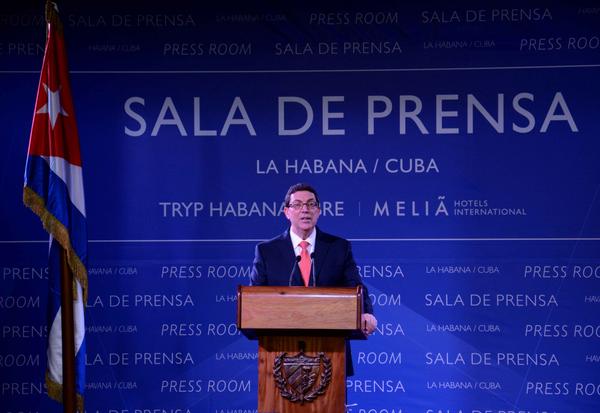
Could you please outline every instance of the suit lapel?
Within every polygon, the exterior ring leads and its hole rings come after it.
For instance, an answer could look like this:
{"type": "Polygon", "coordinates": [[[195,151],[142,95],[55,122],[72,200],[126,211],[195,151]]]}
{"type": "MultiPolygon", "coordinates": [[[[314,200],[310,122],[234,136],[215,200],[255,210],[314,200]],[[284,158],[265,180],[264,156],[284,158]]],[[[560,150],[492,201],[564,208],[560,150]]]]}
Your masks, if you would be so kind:
{"type": "Polygon", "coordinates": [[[287,262],[291,262],[295,259],[295,255],[294,250],[292,246],[291,238],[288,231],[286,231],[280,236],[279,249],[281,252],[283,259],[287,261],[287,262]]]}
{"type": "Polygon", "coordinates": [[[278,249],[281,255],[283,262],[288,263],[289,268],[289,272],[285,274],[287,276],[293,270],[292,285],[301,285],[297,284],[302,280],[299,280],[299,269],[295,263],[296,257],[289,232],[289,230],[287,230],[280,236],[278,244],[278,249]]]}
{"type": "Polygon", "coordinates": [[[320,230],[317,228],[316,240],[315,251],[315,257],[314,261],[316,278],[318,280],[320,279],[319,275],[324,263],[330,247],[330,243],[327,240],[322,234],[320,230]]]}

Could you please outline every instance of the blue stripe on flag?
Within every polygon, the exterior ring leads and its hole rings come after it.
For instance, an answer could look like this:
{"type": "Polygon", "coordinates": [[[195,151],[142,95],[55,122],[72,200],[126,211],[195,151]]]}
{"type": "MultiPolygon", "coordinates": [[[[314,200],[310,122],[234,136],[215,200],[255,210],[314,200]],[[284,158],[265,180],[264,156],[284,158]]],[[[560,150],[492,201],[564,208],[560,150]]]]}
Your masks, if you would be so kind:
{"type": "Polygon", "coordinates": [[[80,260],[85,263],[87,260],[87,240],[86,219],[76,207],[70,202],[67,187],[64,181],[50,170],[50,168],[46,160],[38,156],[29,156],[26,165],[26,185],[46,201],[46,209],[60,221],[68,230],[72,246],[80,260]]]}
{"type": "MultiPolygon", "coordinates": [[[[86,343],[85,336],[76,355],[75,361],[76,377],[76,384],[75,382],[76,389],[77,394],[83,394],[85,389],[86,378],[85,373],[86,372],[85,367],[86,343]]],[[[82,325],[81,328],[85,328],[82,325]]]]}

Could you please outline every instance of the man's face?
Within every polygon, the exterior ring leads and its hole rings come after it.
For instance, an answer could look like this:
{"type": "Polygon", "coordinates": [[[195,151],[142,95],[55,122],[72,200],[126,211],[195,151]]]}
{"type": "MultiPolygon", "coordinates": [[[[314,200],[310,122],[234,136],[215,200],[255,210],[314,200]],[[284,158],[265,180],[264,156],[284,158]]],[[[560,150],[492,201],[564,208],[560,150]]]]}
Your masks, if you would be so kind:
{"type": "Polygon", "coordinates": [[[320,215],[320,210],[318,206],[313,209],[304,204],[313,202],[316,203],[316,199],[313,193],[309,191],[297,191],[290,196],[290,205],[303,204],[301,208],[285,207],[284,211],[291,224],[291,229],[299,236],[304,239],[310,234],[315,226],[320,215]]]}

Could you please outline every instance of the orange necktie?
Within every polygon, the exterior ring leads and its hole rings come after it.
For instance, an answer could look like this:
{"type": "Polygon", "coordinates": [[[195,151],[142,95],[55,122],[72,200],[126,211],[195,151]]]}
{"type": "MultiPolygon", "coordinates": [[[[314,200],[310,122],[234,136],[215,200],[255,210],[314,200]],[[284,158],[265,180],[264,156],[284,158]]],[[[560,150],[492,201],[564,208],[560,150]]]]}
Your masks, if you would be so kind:
{"type": "Polygon", "coordinates": [[[308,286],[310,279],[310,275],[311,263],[310,256],[308,252],[308,247],[310,244],[305,240],[298,243],[301,248],[301,257],[299,265],[304,283],[305,286],[308,286]]]}

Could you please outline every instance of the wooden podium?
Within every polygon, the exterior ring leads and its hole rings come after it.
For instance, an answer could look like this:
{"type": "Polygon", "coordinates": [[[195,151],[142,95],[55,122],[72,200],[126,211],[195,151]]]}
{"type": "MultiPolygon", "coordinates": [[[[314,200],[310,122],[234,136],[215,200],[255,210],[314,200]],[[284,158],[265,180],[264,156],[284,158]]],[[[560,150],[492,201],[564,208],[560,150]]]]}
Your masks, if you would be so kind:
{"type": "Polygon", "coordinates": [[[257,287],[239,286],[238,291],[238,303],[237,326],[249,339],[258,339],[259,344],[258,363],[259,374],[258,387],[258,413],[297,413],[301,412],[328,413],[341,413],[345,412],[346,392],[346,339],[366,339],[361,327],[363,292],[361,286],[348,288],[320,287],[257,287]]]}

